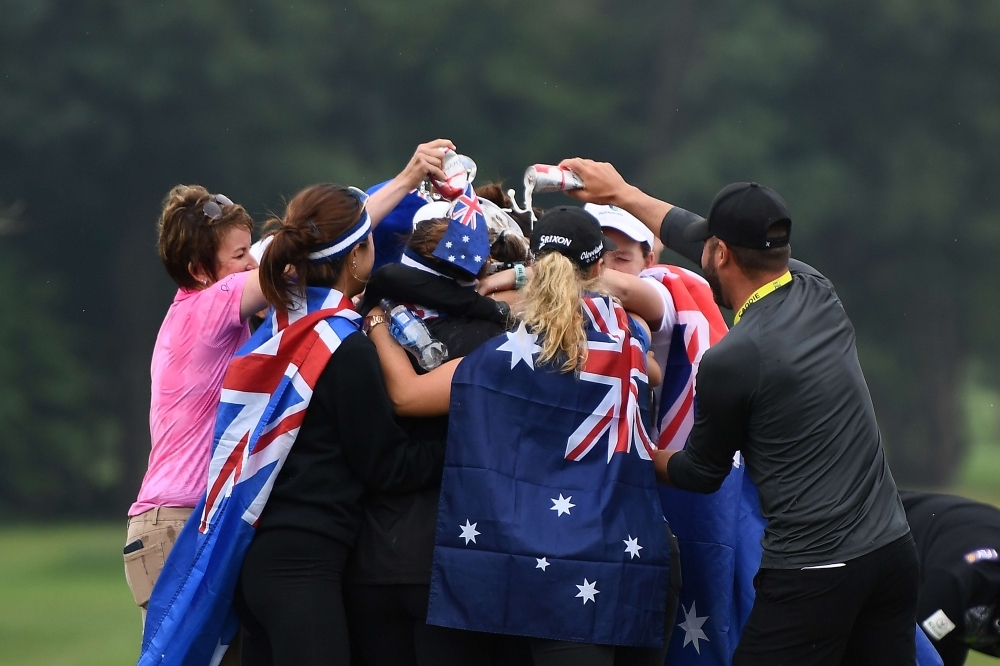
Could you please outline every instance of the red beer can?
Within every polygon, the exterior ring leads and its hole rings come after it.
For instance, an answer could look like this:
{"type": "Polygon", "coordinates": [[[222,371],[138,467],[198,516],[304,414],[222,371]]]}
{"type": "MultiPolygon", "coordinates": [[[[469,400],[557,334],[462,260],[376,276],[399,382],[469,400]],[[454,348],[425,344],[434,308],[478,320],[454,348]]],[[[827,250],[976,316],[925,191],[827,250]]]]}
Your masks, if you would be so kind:
{"type": "Polygon", "coordinates": [[[584,188],[584,183],[578,174],[570,170],[551,165],[535,164],[528,168],[524,175],[525,192],[546,193],[584,188]]]}

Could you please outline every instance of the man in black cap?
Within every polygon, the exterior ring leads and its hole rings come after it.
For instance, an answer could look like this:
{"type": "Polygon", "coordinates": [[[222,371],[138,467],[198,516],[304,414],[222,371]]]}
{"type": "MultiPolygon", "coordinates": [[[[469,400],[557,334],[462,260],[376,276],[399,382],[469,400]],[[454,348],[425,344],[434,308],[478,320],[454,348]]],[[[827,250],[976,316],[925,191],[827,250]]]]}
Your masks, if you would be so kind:
{"type": "Polygon", "coordinates": [[[655,461],[660,481],[685,490],[707,493],[717,490],[730,471],[734,452],[741,451],[759,492],[761,512],[768,521],[764,536],[762,566],[755,580],[756,599],[733,659],[733,666],[787,664],[914,664],[915,656],[914,629],[918,571],[916,551],[882,447],[872,403],[857,356],[854,329],[830,281],[809,265],[790,259],[791,216],[784,201],[773,190],[755,183],[738,183],[725,187],[714,199],[707,220],[649,196],[626,183],[611,165],[573,158],[561,163],[582,176],[586,188],[572,193],[580,200],[618,205],[644,222],[667,246],[701,265],[719,305],[736,311],[732,330],[703,356],[696,380],[698,400],[694,427],[683,452],[660,452],[655,461]]]}

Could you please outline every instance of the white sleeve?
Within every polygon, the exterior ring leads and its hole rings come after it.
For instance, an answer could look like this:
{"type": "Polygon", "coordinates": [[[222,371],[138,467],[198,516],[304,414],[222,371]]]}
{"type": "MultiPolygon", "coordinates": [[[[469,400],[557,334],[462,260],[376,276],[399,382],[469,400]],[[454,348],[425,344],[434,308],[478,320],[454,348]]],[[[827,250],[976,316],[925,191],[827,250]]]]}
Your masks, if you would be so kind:
{"type": "Polygon", "coordinates": [[[664,306],[664,315],[661,321],[661,325],[657,332],[667,331],[671,331],[676,323],[676,310],[673,299],[669,291],[659,280],[652,276],[640,276],[641,279],[645,280],[648,284],[652,285],[660,296],[664,306]]]}

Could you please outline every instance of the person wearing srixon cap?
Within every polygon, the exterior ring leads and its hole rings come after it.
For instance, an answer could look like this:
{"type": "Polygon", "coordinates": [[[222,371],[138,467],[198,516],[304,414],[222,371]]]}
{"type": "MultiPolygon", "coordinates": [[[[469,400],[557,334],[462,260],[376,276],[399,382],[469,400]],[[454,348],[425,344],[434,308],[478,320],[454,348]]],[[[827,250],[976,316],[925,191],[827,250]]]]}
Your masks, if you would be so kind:
{"type": "Polygon", "coordinates": [[[791,213],[782,198],[770,188],[754,183],[735,183],[724,188],[713,201],[706,219],[650,196],[625,182],[612,165],[574,158],[561,163],[581,175],[586,187],[573,195],[587,202],[615,204],[637,217],[671,249],[700,264],[719,304],[736,312],[732,330],[704,354],[696,377],[698,396],[694,426],[684,451],[658,451],[655,461],[660,482],[685,490],[706,493],[717,490],[731,469],[734,452],[741,451],[758,490],[762,514],[766,519],[761,568],[755,580],[756,599],[733,659],[734,666],[758,664],[915,664],[914,624],[916,613],[918,570],[916,550],[881,443],[873,406],[857,355],[854,329],[831,282],[814,268],[790,258],[791,213]]]}
{"type": "Polygon", "coordinates": [[[579,208],[562,206],[551,210],[537,223],[531,237],[531,250],[537,256],[554,251],[567,257],[580,269],[588,273],[592,272],[606,251],[614,250],[618,247],[603,233],[595,218],[579,208]]]}

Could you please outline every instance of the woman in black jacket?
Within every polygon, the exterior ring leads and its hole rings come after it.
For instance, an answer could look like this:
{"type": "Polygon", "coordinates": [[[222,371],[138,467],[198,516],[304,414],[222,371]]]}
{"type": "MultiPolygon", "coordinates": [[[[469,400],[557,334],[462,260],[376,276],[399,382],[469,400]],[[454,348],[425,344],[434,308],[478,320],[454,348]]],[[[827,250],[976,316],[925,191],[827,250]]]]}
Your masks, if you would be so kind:
{"type": "MultiPolygon", "coordinates": [[[[440,486],[405,494],[379,492],[367,494],[364,501],[364,522],[349,564],[345,592],[352,637],[366,666],[418,664],[422,666],[479,663],[489,664],[492,656],[515,649],[508,638],[454,630],[425,624],[440,486]]],[[[423,315],[432,335],[447,346],[450,360],[465,356],[482,343],[506,331],[510,321],[508,304],[477,294],[470,275],[432,255],[448,225],[448,220],[437,219],[420,222],[409,239],[402,263],[383,267],[371,276],[361,308],[363,313],[384,299],[406,304],[423,315]]],[[[416,386],[410,393],[417,399],[412,403],[396,400],[397,414],[439,412],[438,416],[397,416],[397,422],[412,439],[445,444],[448,430],[447,404],[429,407],[423,399],[427,392],[416,386]]],[[[491,253],[523,260],[527,253],[527,243],[515,238],[499,238],[493,233],[491,253]]],[[[418,374],[424,372],[410,356],[411,365],[418,374]]]]}

